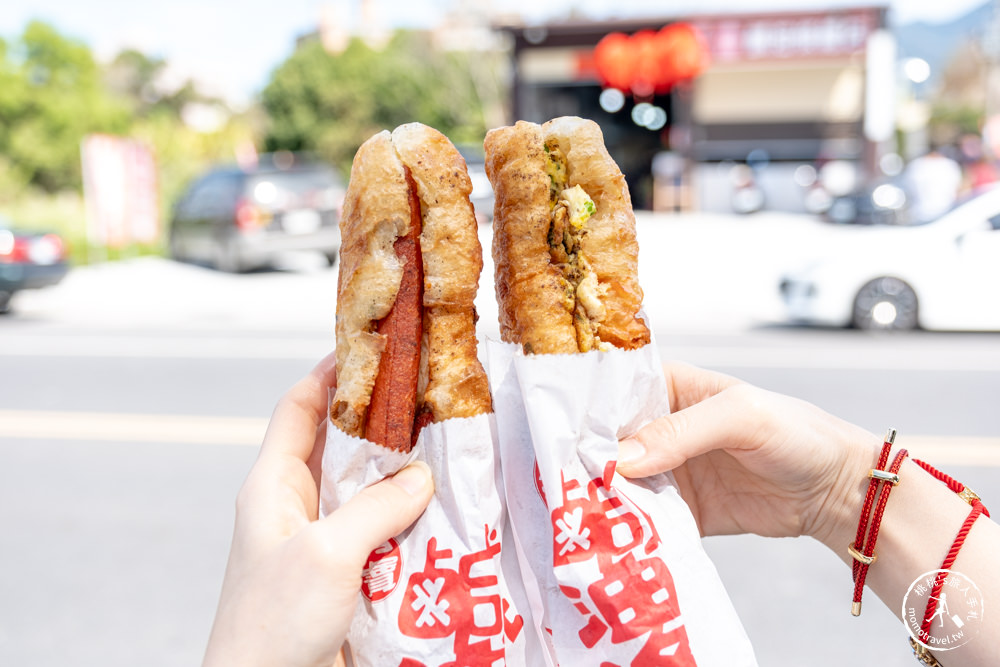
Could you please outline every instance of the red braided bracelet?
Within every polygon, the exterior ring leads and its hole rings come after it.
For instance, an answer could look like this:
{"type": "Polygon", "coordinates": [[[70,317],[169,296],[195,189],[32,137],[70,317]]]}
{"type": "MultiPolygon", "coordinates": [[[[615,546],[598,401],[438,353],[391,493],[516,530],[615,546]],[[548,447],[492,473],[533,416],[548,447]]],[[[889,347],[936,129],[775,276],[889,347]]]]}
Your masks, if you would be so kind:
{"type": "MultiPolygon", "coordinates": [[[[974,505],[976,501],[980,501],[980,505],[982,504],[979,496],[969,488],[948,475],[938,470],[921,460],[914,459],[914,462],[938,480],[943,482],[962,499],[971,505],[974,505]]],[[[989,513],[983,506],[982,513],[989,517],[989,513]]]]}
{"type": "Polygon", "coordinates": [[[990,516],[977,494],[961,483],[920,460],[914,459],[914,462],[937,479],[945,483],[949,488],[972,506],[971,510],[946,556],[932,586],[920,632],[921,643],[911,636],[910,644],[918,660],[929,666],[940,666],[939,662],[931,655],[927,646],[922,643],[931,637],[930,627],[937,608],[938,600],[950,570],[972,526],[981,514],[990,516]]]}
{"type": "Polygon", "coordinates": [[[889,429],[885,438],[876,466],[869,474],[870,480],[862,508],[855,540],[847,549],[854,559],[852,577],[856,579],[863,559],[859,559],[860,549],[864,549],[864,540],[871,512],[880,480],[873,475],[874,470],[884,470],[897,432],[893,429],[889,429]]]}
{"type": "Polygon", "coordinates": [[[887,433],[877,465],[868,473],[871,479],[859,522],[856,541],[848,546],[848,551],[854,560],[853,566],[854,592],[852,603],[852,615],[856,616],[860,615],[863,592],[868,569],[876,559],[874,551],[882,518],[892,488],[899,483],[898,473],[904,459],[909,455],[905,449],[898,452],[888,470],[883,469],[895,439],[896,431],[892,428],[887,433]],[[869,526],[868,519],[877,492],[878,500],[869,526]]]}

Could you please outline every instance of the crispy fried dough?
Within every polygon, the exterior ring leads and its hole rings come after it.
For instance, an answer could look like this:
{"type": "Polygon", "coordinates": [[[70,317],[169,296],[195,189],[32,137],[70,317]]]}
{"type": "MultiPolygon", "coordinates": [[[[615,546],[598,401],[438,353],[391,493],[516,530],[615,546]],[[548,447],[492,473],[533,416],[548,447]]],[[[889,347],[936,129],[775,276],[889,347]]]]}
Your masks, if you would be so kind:
{"type": "Polygon", "coordinates": [[[469,198],[472,186],[464,159],[448,139],[435,129],[418,123],[410,123],[396,128],[392,134],[393,145],[414,179],[422,206],[422,230],[420,239],[424,270],[424,328],[428,352],[427,384],[422,398],[436,421],[457,417],[466,417],[490,411],[492,405],[486,376],[477,355],[474,302],[483,265],[482,252],[474,210],[469,198]]]}
{"type": "Polygon", "coordinates": [[[338,389],[331,406],[331,420],[348,434],[363,436],[364,420],[385,342],[374,330],[377,322],[389,312],[399,290],[401,267],[393,251],[394,240],[409,229],[409,209],[405,171],[408,167],[421,203],[423,227],[420,237],[424,274],[424,336],[417,410],[429,409],[435,421],[484,413],[492,409],[487,380],[476,353],[474,300],[482,267],[482,252],[470,197],[471,185],[463,158],[445,136],[433,129],[413,122],[374,136],[359,149],[354,161],[341,224],[342,240],[337,310],[337,349],[338,389]]]}
{"type": "Polygon", "coordinates": [[[439,307],[425,309],[424,330],[428,353],[428,382],[423,397],[425,406],[430,408],[435,422],[450,418],[469,417],[492,411],[492,406],[487,377],[477,355],[474,311],[439,307]]]}
{"type": "Polygon", "coordinates": [[[515,126],[496,129],[487,133],[485,141],[487,175],[493,185],[495,195],[493,253],[501,338],[505,341],[521,343],[526,351],[538,353],[570,353],[579,351],[571,312],[565,306],[566,285],[561,273],[550,261],[548,236],[550,219],[549,190],[550,180],[545,170],[546,159],[541,128],[535,124],[519,121],[515,126]]]}
{"type": "Polygon", "coordinates": [[[403,163],[408,167],[417,187],[417,192],[422,204],[423,225],[420,242],[424,260],[425,291],[424,307],[448,307],[472,309],[483,265],[482,252],[473,208],[469,198],[472,188],[465,161],[449,140],[436,130],[417,122],[396,127],[392,134],[392,144],[403,163]]]}
{"type": "Polygon", "coordinates": [[[403,165],[392,146],[389,132],[383,131],[372,137],[359,148],[353,164],[340,224],[342,240],[339,263],[336,334],[337,388],[330,410],[331,420],[346,433],[360,436],[385,343],[384,337],[374,332],[374,323],[386,316],[393,304],[402,278],[402,267],[394,251],[395,240],[408,231],[410,223],[409,190],[403,165]]]}
{"type": "Polygon", "coordinates": [[[634,216],[625,179],[604,145],[602,133],[595,122],[574,117],[556,118],[541,126],[523,121],[488,133],[485,141],[487,173],[495,190],[493,257],[496,265],[496,289],[499,306],[501,336],[505,341],[521,343],[527,353],[565,353],[583,350],[591,341],[580,341],[573,323],[575,294],[567,295],[567,280],[550,255],[549,233],[551,218],[550,181],[544,144],[556,145],[567,162],[568,187],[580,185],[593,201],[597,211],[590,217],[580,238],[580,252],[597,278],[597,287],[590,286],[604,307],[596,327],[599,341],[624,349],[635,349],[650,341],[648,328],[637,315],[643,296],[637,280],[637,247],[634,216]]]}
{"type": "Polygon", "coordinates": [[[606,149],[600,128],[595,122],[575,117],[560,117],[542,125],[544,139],[557,141],[567,160],[569,187],[579,185],[590,195],[596,206],[596,212],[587,223],[587,232],[581,239],[581,250],[605,292],[601,297],[607,314],[599,323],[597,334],[600,340],[623,349],[635,349],[648,343],[651,337],[647,326],[637,315],[642,303],[643,293],[638,282],[638,248],[634,216],[629,192],[624,176],[606,149]]]}

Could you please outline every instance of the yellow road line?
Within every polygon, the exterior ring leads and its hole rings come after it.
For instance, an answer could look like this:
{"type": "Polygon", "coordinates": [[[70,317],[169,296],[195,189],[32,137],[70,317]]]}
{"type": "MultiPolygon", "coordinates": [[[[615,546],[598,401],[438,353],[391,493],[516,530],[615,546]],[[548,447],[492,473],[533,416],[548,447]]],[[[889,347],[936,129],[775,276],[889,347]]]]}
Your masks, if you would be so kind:
{"type": "MultiPolygon", "coordinates": [[[[259,446],[267,427],[268,419],[235,417],[18,410],[0,410],[0,438],[156,443],[218,444],[259,446]]],[[[938,436],[901,435],[897,440],[897,446],[906,447],[912,455],[936,466],[1000,466],[1000,437],[938,436]]]]}
{"type": "Polygon", "coordinates": [[[13,410],[0,410],[0,438],[11,438],[156,443],[218,444],[259,446],[269,420],[257,418],[179,415],[13,410]]]}

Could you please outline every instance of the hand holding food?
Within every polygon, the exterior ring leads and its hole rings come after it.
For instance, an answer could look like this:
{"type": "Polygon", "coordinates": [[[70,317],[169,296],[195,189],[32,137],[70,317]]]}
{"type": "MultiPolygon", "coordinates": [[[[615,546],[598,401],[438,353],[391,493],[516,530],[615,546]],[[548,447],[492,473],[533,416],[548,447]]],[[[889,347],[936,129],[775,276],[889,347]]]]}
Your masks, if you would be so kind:
{"type": "Polygon", "coordinates": [[[870,465],[879,443],[878,437],[830,415],[809,403],[754,387],[728,376],[679,364],[668,364],[665,368],[672,413],[648,425],[632,437],[620,442],[619,472],[628,477],[641,477],[673,469],[680,491],[693,512],[703,536],[751,532],[767,536],[811,535],[825,540],[831,533],[843,534],[838,517],[823,510],[853,497],[870,465]]]}
{"type": "Polygon", "coordinates": [[[334,358],[331,354],[281,399],[273,414],[258,457],[238,497],[235,530],[216,617],[204,661],[205,667],[222,666],[283,665],[289,667],[333,664],[345,636],[357,602],[362,569],[370,551],[411,524],[422,513],[434,490],[426,465],[413,464],[393,477],[367,489],[334,513],[318,519],[317,468],[324,438],[328,388],[335,385],[334,358]]]}
{"type": "MultiPolygon", "coordinates": [[[[669,364],[665,369],[673,411],[621,442],[618,472],[628,477],[640,477],[671,470],[704,535],[751,533],[768,536],[812,535],[852,567],[857,563],[846,547],[854,543],[870,480],[868,472],[877,466],[880,438],[861,428],[837,418],[804,401],[765,391],[727,376],[679,364],[669,364]]],[[[895,613],[915,582],[940,567],[970,516],[970,503],[908,458],[898,470],[899,479],[879,521],[877,559],[863,581],[895,613]]],[[[1000,526],[980,515],[967,532],[952,569],[975,583],[988,599],[1000,589],[1000,575],[996,567],[996,554],[1000,546],[1000,526]]],[[[951,650],[941,659],[947,664],[995,666],[1000,655],[992,638],[1000,634],[1000,616],[979,616],[976,609],[976,639],[951,650]]],[[[925,600],[908,613],[919,629],[925,610],[925,600]]],[[[850,579],[845,576],[844,613],[849,613],[850,579]]],[[[931,634],[947,642],[946,632],[935,624],[931,634]]],[[[898,455],[906,438],[900,437],[893,452],[898,455]]],[[[913,621],[907,618],[911,636],[914,631],[913,621]]],[[[948,644],[931,642],[934,649],[948,644]]]]}
{"type": "Polygon", "coordinates": [[[477,357],[474,300],[482,267],[482,248],[470,198],[471,184],[463,157],[441,133],[415,122],[375,135],[363,144],[355,158],[341,226],[343,247],[338,290],[337,331],[339,385],[330,407],[331,427],[322,464],[321,511],[336,514],[384,477],[414,459],[426,464],[438,485],[421,519],[412,528],[373,548],[360,578],[360,595],[347,638],[352,664],[361,667],[407,664],[441,664],[447,655],[456,665],[489,664],[504,660],[508,648],[524,639],[499,563],[505,510],[497,487],[498,461],[492,438],[491,400],[485,372],[477,357]]]}

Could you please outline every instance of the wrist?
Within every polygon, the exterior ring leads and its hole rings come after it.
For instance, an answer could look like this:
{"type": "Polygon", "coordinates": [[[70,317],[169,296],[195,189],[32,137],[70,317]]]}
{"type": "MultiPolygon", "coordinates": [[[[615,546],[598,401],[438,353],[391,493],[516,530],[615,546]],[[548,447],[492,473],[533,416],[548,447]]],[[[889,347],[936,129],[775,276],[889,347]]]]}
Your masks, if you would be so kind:
{"type": "Polygon", "coordinates": [[[862,511],[869,484],[868,472],[875,467],[878,459],[881,439],[869,433],[859,431],[844,438],[844,459],[818,515],[815,529],[809,534],[846,560],[851,560],[846,549],[855,539],[859,517],[862,511]]]}
{"type": "MultiPolygon", "coordinates": [[[[880,524],[878,542],[874,550],[879,562],[869,571],[866,583],[891,609],[898,609],[908,585],[921,574],[938,567],[950,544],[955,532],[968,514],[968,504],[909,459],[903,462],[899,472],[899,484],[893,491],[880,524]]],[[[845,459],[843,479],[838,479],[824,508],[823,516],[825,520],[812,535],[832,550],[846,563],[853,566],[854,561],[847,548],[855,539],[870,480],[867,473],[877,465],[880,448],[876,438],[854,440],[845,459]]],[[[901,446],[897,442],[892,453],[897,453],[901,446]]]]}

